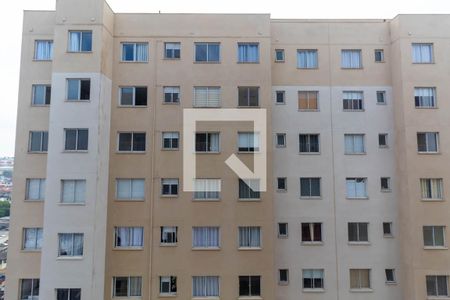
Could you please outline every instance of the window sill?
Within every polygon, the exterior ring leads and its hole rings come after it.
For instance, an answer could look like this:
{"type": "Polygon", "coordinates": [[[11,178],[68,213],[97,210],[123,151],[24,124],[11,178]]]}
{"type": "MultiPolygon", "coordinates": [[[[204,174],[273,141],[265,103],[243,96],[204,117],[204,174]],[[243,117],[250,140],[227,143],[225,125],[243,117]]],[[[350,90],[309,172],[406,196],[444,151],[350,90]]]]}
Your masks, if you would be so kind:
{"type": "Polygon", "coordinates": [[[173,298],[177,297],[177,294],[159,294],[158,296],[161,298],[173,298]]]}
{"type": "Polygon", "coordinates": [[[299,70],[317,70],[320,68],[318,67],[306,67],[304,68],[300,67],[296,67],[298,71],[299,70]]]}
{"type": "Polygon", "coordinates": [[[65,99],[64,102],[69,103],[88,103],[92,101],[89,99],[65,99]]]}
{"type": "Polygon", "coordinates": [[[392,239],[395,237],[391,234],[384,234],[383,237],[385,238],[392,239]]]}
{"type": "Polygon", "coordinates": [[[193,297],[190,299],[195,300],[219,300],[220,298],[221,297],[211,296],[208,296],[204,297],[193,297]]]}
{"type": "Polygon", "coordinates": [[[262,247],[238,247],[238,250],[241,251],[261,251],[262,249],[262,247]]]}
{"type": "Polygon", "coordinates": [[[82,154],[88,153],[88,150],[63,150],[62,153],[84,153],[82,154]]]}
{"type": "Polygon", "coordinates": [[[180,196],[178,194],[176,195],[164,194],[166,195],[160,195],[160,198],[177,198],[180,196]]]}
{"type": "Polygon", "coordinates": [[[346,197],[347,200],[369,200],[369,197],[346,197]]]}
{"type": "Polygon", "coordinates": [[[278,239],[288,239],[289,236],[287,235],[278,235],[278,239]]]}
{"type": "Polygon", "coordinates": [[[146,154],[146,151],[116,151],[116,154],[125,154],[140,155],[146,154]]]}
{"type": "Polygon", "coordinates": [[[323,244],[323,241],[317,241],[313,242],[301,242],[301,245],[304,246],[323,246],[324,242],[323,244]]]}
{"type": "Polygon", "coordinates": [[[360,155],[365,155],[368,153],[364,152],[355,152],[353,153],[343,153],[346,155],[357,155],[355,156],[360,155]]]}
{"type": "Polygon", "coordinates": [[[415,106],[416,109],[423,110],[430,110],[428,109],[434,110],[440,108],[437,106],[415,106]]]}
{"type": "Polygon", "coordinates": [[[240,296],[236,299],[241,300],[261,300],[264,299],[260,296],[240,296]]]}
{"type": "Polygon", "coordinates": [[[146,200],[144,199],[115,199],[116,202],[143,202],[146,200]]]}
{"type": "Polygon", "coordinates": [[[195,251],[219,251],[222,249],[219,247],[203,248],[199,247],[193,247],[192,250],[195,251]]]}
{"type": "Polygon", "coordinates": [[[38,108],[36,107],[43,108],[49,108],[50,106],[50,104],[31,104],[31,107],[35,107],[38,108]]]}
{"type": "Polygon", "coordinates": [[[180,105],[180,101],[176,102],[167,102],[163,101],[162,104],[165,105],[180,105]]]}
{"type": "Polygon", "coordinates": [[[446,300],[450,299],[450,297],[448,296],[427,296],[427,298],[425,299],[430,300],[446,300]]]}
{"type": "Polygon", "coordinates": [[[45,201],[45,199],[24,199],[24,202],[28,202],[33,203],[38,202],[36,203],[41,203],[45,201]]]}
{"type": "Polygon", "coordinates": [[[320,196],[300,196],[300,199],[303,200],[322,200],[322,197],[320,196]]]}
{"type": "Polygon", "coordinates": [[[24,253],[41,253],[41,249],[21,249],[20,253],[21,252],[24,253]]]}
{"type": "Polygon", "coordinates": [[[179,151],[179,148],[161,148],[161,151],[179,151]]]}
{"type": "Polygon", "coordinates": [[[86,203],[85,202],[81,203],[67,203],[59,202],[58,205],[61,206],[86,206],[86,203]]]}
{"type": "Polygon", "coordinates": [[[177,247],[177,243],[160,243],[160,247],[177,247]]]}
{"type": "Polygon", "coordinates": [[[353,293],[369,293],[373,292],[373,289],[369,288],[363,288],[359,289],[350,289],[349,291],[353,293]]]}
{"type": "Polygon", "coordinates": [[[255,109],[261,108],[260,105],[256,105],[252,106],[248,105],[242,106],[238,105],[237,108],[240,109],[253,109],[257,108],[255,109]]]}
{"type": "Polygon", "coordinates": [[[281,193],[286,193],[287,191],[287,189],[276,189],[276,192],[281,193]]]}
{"type": "Polygon", "coordinates": [[[365,112],[365,109],[343,109],[343,112],[365,112]]]}
{"type": "Polygon", "coordinates": [[[382,149],[387,149],[390,147],[387,145],[379,145],[379,148],[382,149]]]}
{"type": "Polygon", "coordinates": [[[285,63],[285,60],[274,60],[275,63],[285,63]]]}
{"type": "Polygon", "coordinates": [[[377,106],[378,105],[386,106],[388,104],[385,102],[376,102],[377,106]]]}
{"type": "Polygon", "coordinates": [[[259,151],[238,151],[235,153],[240,154],[259,154],[262,152],[258,150],[259,151]]]}
{"type": "Polygon", "coordinates": [[[341,67],[341,70],[363,70],[363,67],[341,67]]]}
{"type": "Polygon", "coordinates": [[[221,154],[221,152],[219,151],[215,152],[211,151],[197,151],[193,153],[196,154],[205,154],[214,155],[221,154]]]}
{"type": "Polygon", "coordinates": [[[83,260],[83,256],[59,256],[58,255],[57,260],[62,261],[70,261],[79,260],[83,260]]]}
{"type": "Polygon", "coordinates": [[[325,289],[321,288],[314,288],[316,289],[308,288],[304,288],[303,287],[302,292],[307,293],[324,293],[325,291],[325,289]]]}
{"type": "Polygon", "coordinates": [[[221,199],[217,199],[211,198],[203,199],[195,198],[191,200],[194,202],[217,202],[221,201],[221,199]]]}
{"type": "Polygon", "coordinates": [[[412,62],[413,65],[433,65],[435,64],[434,60],[433,62],[412,62]]]}
{"type": "Polygon", "coordinates": [[[26,153],[31,154],[47,154],[47,151],[29,151],[26,153]]]}
{"type": "Polygon", "coordinates": [[[445,202],[445,200],[444,199],[434,198],[421,198],[423,199],[419,199],[423,202],[445,202]]]}
{"type": "Polygon", "coordinates": [[[348,245],[351,246],[369,246],[372,244],[369,242],[348,242],[348,245]]]}
{"type": "Polygon", "coordinates": [[[237,61],[237,64],[254,64],[252,65],[256,64],[260,64],[260,62],[258,61],[253,62],[247,61],[237,61]]]}
{"type": "Polygon", "coordinates": [[[320,110],[318,109],[298,109],[299,112],[320,112],[320,110]]]}
{"type": "Polygon", "coordinates": [[[144,105],[117,105],[117,108],[147,108],[150,106],[144,105]]]}
{"type": "Polygon", "coordinates": [[[319,155],[322,153],[318,152],[299,152],[299,155],[319,155]]]}
{"type": "Polygon", "coordinates": [[[431,151],[427,152],[420,151],[416,152],[420,155],[439,155],[442,154],[438,151],[435,152],[431,151]]]}
{"type": "Polygon", "coordinates": [[[286,103],[284,102],[275,102],[275,105],[286,105],[286,103]]]}
{"type": "Polygon", "coordinates": [[[91,54],[93,53],[92,49],[91,51],[71,51],[67,50],[66,53],[69,54],[91,54]]]}
{"type": "Polygon", "coordinates": [[[424,246],[423,249],[426,250],[448,250],[448,247],[444,246],[424,246]]]}
{"type": "Polygon", "coordinates": [[[259,202],[262,200],[259,198],[238,198],[238,201],[241,202],[259,202]]]}
{"type": "Polygon", "coordinates": [[[217,64],[221,64],[221,62],[219,61],[195,61],[192,63],[197,64],[207,64],[205,65],[214,64],[212,65],[217,64]]]}
{"type": "Polygon", "coordinates": [[[393,281],[386,281],[385,284],[390,286],[397,285],[397,282],[393,281]]]}
{"type": "Polygon", "coordinates": [[[285,148],[288,146],[284,145],[276,145],[276,148],[285,148]]]}
{"type": "Polygon", "coordinates": [[[118,63],[122,63],[126,64],[130,63],[133,64],[148,64],[148,61],[126,61],[122,60],[118,63]]]}
{"type": "Polygon", "coordinates": [[[145,248],[143,247],[113,247],[113,250],[116,251],[141,251],[145,248]]]}
{"type": "Polygon", "coordinates": [[[381,189],[380,192],[385,193],[390,193],[393,191],[390,189],[381,189]]]}
{"type": "Polygon", "coordinates": [[[175,58],[165,57],[164,56],[163,61],[179,61],[182,59],[180,58],[175,58]]]}

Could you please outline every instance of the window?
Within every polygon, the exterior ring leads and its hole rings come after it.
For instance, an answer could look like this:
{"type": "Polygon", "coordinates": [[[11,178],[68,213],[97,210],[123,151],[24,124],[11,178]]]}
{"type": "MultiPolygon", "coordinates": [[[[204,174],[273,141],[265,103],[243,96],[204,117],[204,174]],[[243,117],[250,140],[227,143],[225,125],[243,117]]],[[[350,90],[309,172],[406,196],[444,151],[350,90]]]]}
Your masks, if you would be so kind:
{"type": "Polygon", "coordinates": [[[59,252],[58,256],[62,257],[67,256],[82,256],[83,254],[83,236],[85,236],[81,233],[60,233],[58,234],[59,238],[59,252]]]}
{"type": "Polygon", "coordinates": [[[128,277],[113,277],[113,284],[114,286],[113,291],[113,297],[141,297],[142,295],[142,277],[132,276],[128,277]]]}
{"type": "Polygon", "coordinates": [[[238,135],[238,151],[241,152],[258,152],[260,149],[260,137],[259,133],[251,132],[239,132],[238,135]]]}
{"type": "Polygon", "coordinates": [[[395,273],[395,269],[385,269],[386,281],[386,283],[391,284],[395,283],[396,282],[395,273]]]}
{"type": "Polygon", "coordinates": [[[179,132],[163,132],[162,135],[162,139],[163,149],[168,150],[173,149],[171,150],[178,149],[179,145],[179,132]]]}
{"type": "Polygon", "coordinates": [[[61,182],[62,186],[61,199],[61,203],[84,203],[86,199],[86,180],[62,180],[61,182]]]}
{"type": "Polygon", "coordinates": [[[192,296],[196,298],[211,297],[219,297],[220,293],[219,286],[219,277],[217,276],[193,276],[192,278],[192,282],[193,292],[192,296]]]}
{"type": "Polygon", "coordinates": [[[362,68],[361,50],[342,50],[341,55],[341,67],[344,69],[358,69],[362,68]]]}
{"type": "Polygon", "coordinates": [[[216,249],[220,247],[220,244],[219,227],[193,227],[192,238],[192,247],[195,248],[209,248],[216,249]]]}
{"type": "Polygon", "coordinates": [[[426,280],[427,296],[447,297],[449,296],[448,287],[448,276],[442,275],[426,275],[426,280]]]}
{"type": "Polygon", "coordinates": [[[259,61],[259,44],[257,43],[238,43],[238,62],[243,63],[258,63],[259,61]]]}
{"type": "Polygon", "coordinates": [[[32,105],[38,106],[41,105],[50,105],[51,99],[51,86],[49,85],[38,84],[32,86],[32,105]]]}
{"type": "Polygon", "coordinates": [[[195,43],[195,61],[198,62],[219,62],[220,60],[220,43],[195,43]]]}
{"type": "Polygon", "coordinates": [[[440,178],[422,178],[421,180],[420,178],[421,191],[421,195],[422,199],[427,200],[442,200],[443,198],[443,180],[440,178]]]}
{"type": "Polygon", "coordinates": [[[165,58],[168,59],[179,59],[180,57],[181,44],[178,42],[169,42],[165,43],[165,58]]]}
{"type": "Polygon", "coordinates": [[[347,92],[343,92],[343,107],[344,111],[359,111],[364,110],[363,99],[363,92],[357,91],[351,91],[347,92]]]}
{"type": "Polygon", "coordinates": [[[350,289],[369,289],[371,288],[370,277],[370,269],[350,269],[350,289]]]}
{"type": "Polygon", "coordinates": [[[427,132],[423,133],[417,133],[418,152],[422,152],[435,153],[439,151],[438,145],[439,139],[439,133],[437,132],[427,132]]]}
{"type": "Polygon", "coordinates": [[[302,153],[319,153],[320,150],[319,145],[319,134],[300,134],[299,137],[299,152],[302,153]]]}
{"type": "Polygon", "coordinates": [[[276,91],[276,104],[285,104],[285,91],[276,91]]]}
{"type": "Polygon", "coordinates": [[[143,227],[115,227],[115,241],[114,248],[143,248],[143,227]]]}
{"type": "Polygon", "coordinates": [[[81,289],[77,288],[73,288],[67,289],[68,288],[61,289],[59,287],[56,291],[57,296],[56,300],[81,300],[81,289]]]}
{"type": "Polygon", "coordinates": [[[297,50],[297,68],[304,69],[314,69],[318,68],[318,53],[317,49],[306,49],[302,50],[297,50]]]}
{"type": "Polygon", "coordinates": [[[433,55],[433,44],[429,43],[413,43],[412,46],[412,62],[415,63],[433,63],[434,58],[433,55]]]}
{"type": "Polygon", "coordinates": [[[319,109],[318,104],[318,96],[319,92],[317,91],[299,91],[298,94],[298,109],[301,111],[316,111],[319,109]]]}
{"type": "Polygon", "coordinates": [[[31,131],[30,133],[29,148],[29,152],[47,152],[48,148],[48,131],[31,131]]]}
{"type": "Polygon", "coordinates": [[[348,241],[351,242],[368,242],[368,223],[348,223],[348,241]]]}
{"type": "Polygon", "coordinates": [[[161,194],[164,196],[174,196],[178,195],[178,193],[179,187],[178,189],[179,184],[179,180],[177,179],[169,179],[165,178],[161,180],[161,194]]]}
{"type": "Polygon", "coordinates": [[[65,150],[68,151],[87,151],[88,149],[88,129],[65,129],[65,150]]]}
{"type": "Polygon", "coordinates": [[[279,276],[278,281],[280,285],[287,285],[289,281],[289,270],[287,269],[279,269],[279,276]]]}
{"type": "Polygon", "coordinates": [[[389,177],[381,177],[380,179],[380,183],[381,191],[389,191],[391,190],[390,179],[389,177]]]}
{"type": "Polygon", "coordinates": [[[445,226],[423,226],[423,230],[424,244],[425,247],[445,247],[445,226]]]}
{"type": "Polygon", "coordinates": [[[365,147],[364,134],[344,134],[345,144],[345,154],[364,154],[365,152],[365,147]]]}
{"type": "Polygon", "coordinates": [[[346,178],[346,197],[351,199],[354,198],[367,198],[367,178],[346,178]]]}
{"type": "Polygon", "coordinates": [[[380,148],[384,148],[388,147],[388,141],[387,143],[388,134],[383,133],[378,135],[378,143],[380,148]]]}
{"type": "Polygon", "coordinates": [[[278,223],[278,237],[280,238],[284,237],[288,237],[288,223],[278,223]]]}
{"type": "Polygon", "coordinates": [[[220,198],[221,184],[221,180],[219,179],[195,179],[194,183],[195,189],[194,195],[194,199],[199,200],[217,200],[220,198]]]}
{"type": "Polygon", "coordinates": [[[414,93],[415,107],[418,108],[435,108],[437,107],[436,100],[436,88],[432,87],[417,87],[414,89],[414,93]]]}
{"type": "Polygon", "coordinates": [[[196,107],[220,107],[221,90],[220,87],[194,87],[194,99],[193,106],[196,107]]]}
{"type": "Polygon", "coordinates": [[[167,86],[163,88],[164,94],[164,103],[167,104],[176,104],[180,102],[180,87],[178,86],[167,86]]]}
{"type": "Polygon", "coordinates": [[[44,179],[26,179],[26,191],[25,200],[44,200],[45,198],[45,184],[46,180],[44,179]]]}
{"type": "Polygon", "coordinates": [[[386,92],[384,91],[377,91],[376,94],[377,100],[377,104],[386,104],[386,92]]]}
{"type": "Polygon", "coordinates": [[[177,277],[175,276],[161,276],[160,279],[160,294],[163,295],[176,295],[177,291],[177,277]]]}
{"type": "Polygon", "coordinates": [[[275,62],[284,62],[285,58],[285,54],[284,49],[275,49],[275,62]]]}
{"type": "Polygon", "coordinates": [[[92,51],[92,31],[69,31],[69,40],[68,51],[71,52],[88,52],[92,51]]]}
{"type": "Polygon", "coordinates": [[[320,223],[303,223],[301,224],[302,232],[302,242],[305,243],[322,242],[322,224],[320,223]]]}
{"type": "Polygon", "coordinates": [[[128,132],[123,132],[118,134],[118,151],[129,152],[144,152],[146,149],[146,133],[128,132]]]}
{"type": "Polygon", "coordinates": [[[303,275],[303,289],[323,289],[324,287],[324,270],[322,269],[305,269],[302,271],[303,275]]]}
{"type": "Polygon", "coordinates": [[[147,87],[121,87],[120,90],[120,105],[123,106],[147,106],[147,87]]]}
{"type": "Polygon", "coordinates": [[[145,200],[145,179],[116,179],[116,199],[121,200],[145,200]]]}
{"type": "Polygon", "coordinates": [[[286,147],[286,134],[284,133],[277,133],[276,136],[276,146],[279,147],[286,147]]]}
{"type": "Polygon", "coordinates": [[[36,40],[35,43],[34,59],[37,60],[52,60],[53,56],[53,41],[51,40],[36,40]]]}
{"type": "Polygon", "coordinates": [[[384,62],[384,50],[382,49],[376,49],[374,50],[375,58],[375,62],[384,62]]]}
{"type": "Polygon", "coordinates": [[[259,199],[260,197],[260,187],[259,189],[260,184],[260,180],[258,179],[239,179],[239,199],[259,199]]]}
{"type": "Polygon", "coordinates": [[[196,133],[195,138],[195,151],[198,152],[218,152],[220,151],[219,146],[219,133],[196,133]]]}
{"type": "Polygon", "coordinates": [[[383,222],[383,235],[386,237],[392,237],[393,233],[392,232],[392,222],[383,222]]]}
{"type": "Polygon", "coordinates": [[[122,61],[127,62],[148,62],[148,43],[122,43],[122,61]]]}
{"type": "Polygon", "coordinates": [[[161,227],[161,241],[160,239],[161,244],[176,244],[177,242],[177,231],[178,227],[174,226],[165,226],[161,227]]]}
{"type": "Polygon", "coordinates": [[[238,95],[239,93],[238,106],[241,107],[255,107],[259,106],[259,87],[238,87],[238,95]]]}
{"type": "Polygon", "coordinates": [[[310,178],[304,177],[306,178],[300,178],[300,197],[302,198],[306,198],[321,197],[321,189],[320,184],[321,186],[320,178],[310,178]]]}
{"type": "Polygon", "coordinates": [[[23,231],[23,242],[22,249],[25,250],[40,250],[42,246],[43,234],[43,229],[41,228],[24,228],[23,231]]]}
{"type": "Polygon", "coordinates": [[[252,226],[246,226],[244,227],[239,227],[239,248],[261,248],[261,229],[260,227],[252,226]]]}
{"type": "Polygon", "coordinates": [[[67,100],[72,101],[89,100],[90,98],[90,79],[67,79],[67,100]]]}
{"type": "Polygon", "coordinates": [[[39,298],[40,279],[21,279],[20,282],[20,300],[34,300],[34,299],[38,300],[39,298]]]}
{"type": "Polygon", "coordinates": [[[287,189],[287,178],[285,177],[278,177],[277,180],[277,190],[282,191],[286,191],[287,189]]]}
{"type": "Polygon", "coordinates": [[[260,296],[261,294],[261,277],[259,276],[239,276],[239,296],[244,296],[242,297],[249,296],[260,296]]]}

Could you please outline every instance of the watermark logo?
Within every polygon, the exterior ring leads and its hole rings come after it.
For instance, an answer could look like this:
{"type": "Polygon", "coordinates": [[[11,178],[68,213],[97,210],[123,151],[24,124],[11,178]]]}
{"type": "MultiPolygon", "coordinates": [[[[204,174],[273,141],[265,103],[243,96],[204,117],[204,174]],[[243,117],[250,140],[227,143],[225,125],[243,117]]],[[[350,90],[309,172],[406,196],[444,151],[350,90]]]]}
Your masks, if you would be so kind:
{"type": "MultiPolygon", "coordinates": [[[[223,162],[236,173],[238,177],[246,182],[253,190],[257,190],[263,192],[267,190],[267,145],[267,134],[266,109],[183,109],[183,190],[187,192],[194,192],[198,191],[198,185],[196,188],[196,152],[198,149],[196,143],[196,130],[197,122],[207,121],[246,122],[253,122],[253,128],[254,138],[253,145],[257,145],[258,147],[253,156],[253,171],[248,168],[234,153],[223,162]],[[256,180],[260,183],[257,184],[250,184],[256,180]]],[[[206,152],[220,151],[218,141],[216,145],[207,145],[206,152]]]]}

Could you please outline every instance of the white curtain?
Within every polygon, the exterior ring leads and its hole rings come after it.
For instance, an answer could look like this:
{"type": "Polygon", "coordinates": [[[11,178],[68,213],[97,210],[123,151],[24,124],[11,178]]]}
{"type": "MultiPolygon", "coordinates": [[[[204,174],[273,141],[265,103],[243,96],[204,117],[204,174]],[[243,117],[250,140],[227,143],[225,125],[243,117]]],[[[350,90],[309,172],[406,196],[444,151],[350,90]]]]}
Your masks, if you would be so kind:
{"type": "Polygon", "coordinates": [[[131,231],[130,236],[132,237],[131,244],[130,246],[139,247],[143,246],[143,227],[131,227],[130,230],[131,231]]]}
{"type": "Polygon", "coordinates": [[[41,180],[39,179],[28,179],[27,182],[27,199],[30,200],[39,200],[44,198],[40,198],[41,194],[40,190],[41,188],[41,180]]]}
{"type": "Polygon", "coordinates": [[[43,105],[45,104],[45,100],[46,86],[44,85],[33,85],[33,104],[38,105],[43,105]]]}
{"type": "Polygon", "coordinates": [[[141,296],[142,278],[143,277],[130,277],[129,280],[129,295],[130,297],[137,296],[141,296]]]}
{"type": "Polygon", "coordinates": [[[59,234],[59,255],[62,256],[73,256],[73,234],[59,234]]]}
{"type": "Polygon", "coordinates": [[[431,63],[432,61],[433,52],[432,49],[433,49],[431,44],[413,44],[412,49],[413,49],[412,54],[414,63],[431,63]]]}
{"type": "Polygon", "coordinates": [[[218,248],[219,246],[219,227],[193,227],[193,247],[196,248],[218,248]]]}
{"type": "Polygon", "coordinates": [[[63,189],[62,196],[62,202],[65,203],[70,203],[74,202],[75,188],[75,180],[63,180],[62,183],[62,191],[63,189]]]}
{"type": "Polygon", "coordinates": [[[131,197],[131,180],[129,179],[117,179],[116,182],[116,195],[117,199],[130,199],[131,197]]]}
{"type": "Polygon", "coordinates": [[[425,107],[434,107],[435,105],[435,99],[436,93],[435,88],[415,88],[415,92],[416,106],[425,107]]]}
{"type": "Polygon", "coordinates": [[[37,235],[37,228],[28,228],[24,229],[24,236],[25,234],[24,241],[24,249],[36,249],[37,247],[37,239],[36,241],[37,235]]]}
{"type": "Polygon", "coordinates": [[[220,179],[196,179],[194,180],[195,192],[195,199],[215,199],[219,198],[219,194],[221,189],[221,183],[220,179]]]}
{"type": "Polygon", "coordinates": [[[261,246],[260,243],[261,238],[260,231],[260,227],[255,227],[251,226],[253,227],[239,227],[239,246],[242,247],[252,248],[261,246]]]}
{"type": "Polygon", "coordinates": [[[361,66],[361,51],[359,50],[342,50],[341,55],[341,67],[344,68],[360,68],[361,66]]]}
{"type": "Polygon", "coordinates": [[[77,52],[81,51],[81,32],[70,32],[69,35],[69,51],[77,52]]]}
{"type": "Polygon", "coordinates": [[[318,59],[317,50],[298,50],[297,55],[297,67],[300,68],[317,68],[318,66],[318,59]]]}
{"type": "Polygon", "coordinates": [[[193,276],[193,297],[218,297],[219,295],[219,277],[217,276],[193,276]]]}
{"type": "Polygon", "coordinates": [[[145,181],[142,179],[132,179],[131,182],[131,199],[136,200],[143,200],[145,197],[145,181]]]}
{"type": "Polygon", "coordinates": [[[347,197],[352,198],[360,198],[367,197],[366,190],[366,180],[363,178],[348,178],[346,181],[347,197]]]}
{"type": "Polygon", "coordinates": [[[219,133],[212,133],[209,135],[210,139],[209,151],[214,152],[218,152],[219,150],[219,133]]]}
{"type": "Polygon", "coordinates": [[[437,133],[432,132],[428,132],[426,133],[425,134],[426,138],[426,142],[427,152],[436,152],[437,150],[437,133]]]}
{"type": "Polygon", "coordinates": [[[442,179],[438,179],[434,178],[435,179],[422,179],[420,180],[421,184],[421,188],[422,198],[425,199],[442,199],[442,179]]]}
{"type": "Polygon", "coordinates": [[[345,153],[349,154],[356,153],[364,153],[365,149],[364,144],[364,135],[360,134],[346,134],[345,137],[345,153]]]}
{"type": "Polygon", "coordinates": [[[38,60],[51,60],[53,56],[53,41],[47,40],[41,40],[35,42],[35,59],[38,60]]]}
{"type": "Polygon", "coordinates": [[[119,247],[128,247],[130,244],[129,228],[125,227],[117,227],[116,230],[116,246],[119,247]]]}
{"type": "Polygon", "coordinates": [[[135,47],[136,54],[135,59],[137,61],[145,62],[148,61],[148,43],[136,43],[135,45],[136,49],[135,47]]]}
{"type": "Polygon", "coordinates": [[[73,255],[78,256],[82,256],[83,254],[83,234],[73,234],[73,245],[74,243],[73,250],[73,255]]]}

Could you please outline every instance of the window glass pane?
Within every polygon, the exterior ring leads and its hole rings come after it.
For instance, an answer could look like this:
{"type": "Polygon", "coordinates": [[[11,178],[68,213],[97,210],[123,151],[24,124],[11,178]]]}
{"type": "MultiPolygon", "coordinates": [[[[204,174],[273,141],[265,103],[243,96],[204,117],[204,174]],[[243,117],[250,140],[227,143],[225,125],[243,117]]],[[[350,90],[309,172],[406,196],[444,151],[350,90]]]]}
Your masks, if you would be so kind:
{"type": "Polygon", "coordinates": [[[436,276],[437,278],[437,284],[438,290],[437,292],[438,296],[448,296],[447,278],[447,276],[436,276]]]}
{"type": "Polygon", "coordinates": [[[132,147],[131,145],[132,141],[132,133],[119,133],[119,151],[131,151],[132,147]]]}
{"type": "Polygon", "coordinates": [[[121,93],[120,104],[123,105],[133,105],[133,93],[134,89],[131,87],[124,87],[122,88],[121,89],[121,93]]]}
{"type": "Polygon", "coordinates": [[[81,51],[91,51],[92,49],[92,33],[91,31],[87,31],[82,33],[82,38],[81,51]]]}
{"type": "Polygon", "coordinates": [[[114,280],[115,285],[114,292],[114,296],[117,297],[127,297],[128,295],[128,277],[115,277],[114,280]]]}
{"type": "Polygon", "coordinates": [[[208,61],[217,62],[219,61],[220,55],[220,48],[219,44],[209,44],[208,47],[208,61]]]}
{"type": "Polygon", "coordinates": [[[65,148],[67,150],[76,150],[76,146],[77,130],[70,129],[66,129],[66,133],[65,148]]]}
{"type": "Polygon", "coordinates": [[[239,276],[239,296],[250,296],[250,280],[249,276],[239,276]]]}
{"type": "Polygon", "coordinates": [[[41,105],[45,104],[45,99],[46,95],[45,94],[46,90],[46,86],[42,85],[33,85],[33,104],[37,105],[41,105]]]}
{"type": "Polygon", "coordinates": [[[81,83],[80,94],[80,100],[89,100],[90,98],[90,80],[81,80],[80,83],[81,83]]]}
{"type": "Polygon", "coordinates": [[[135,179],[131,181],[132,187],[132,193],[131,198],[136,200],[139,199],[141,200],[145,198],[145,181],[142,179],[135,179]]]}
{"type": "Polygon", "coordinates": [[[135,59],[134,56],[134,44],[123,44],[122,47],[122,60],[125,61],[132,61],[135,59]]]}
{"type": "Polygon", "coordinates": [[[142,281],[142,277],[130,277],[130,284],[129,282],[130,288],[130,295],[131,297],[136,296],[141,296],[142,281]]]}
{"type": "Polygon", "coordinates": [[[68,89],[67,100],[79,100],[79,92],[80,80],[78,79],[68,79],[67,81],[68,85],[68,89]]]}
{"type": "Polygon", "coordinates": [[[259,296],[260,294],[260,277],[258,276],[251,276],[251,296],[259,296]]]}
{"type": "Polygon", "coordinates": [[[70,289],[70,296],[69,300],[80,300],[81,298],[81,289],[70,289]]]}
{"type": "Polygon", "coordinates": [[[205,44],[196,44],[196,61],[206,61],[207,59],[207,45],[205,44]]]}
{"type": "Polygon", "coordinates": [[[125,179],[120,179],[116,181],[117,187],[116,185],[117,191],[117,198],[120,199],[130,199],[131,197],[131,180],[125,179]]]}
{"type": "Polygon", "coordinates": [[[69,33],[69,51],[75,52],[79,52],[80,51],[81,41],[81,32],[78,32],[72,31],[70,32],[69,33]]]}
{"type": "Polygon", "coordinates": [[[143,106],[147,105],[147,88],[145,87],[136,87],[135,90],[135,105],[138,106],[143,106]]]}
{"type": "Polygon", "coordinates": [[[146,147],[146,137],[145,133],[134,133],[133,136],[133,151],[145,151],[146,147]]]}
{"type": "Polygon", "coordinates": [[[69,298],[69,290],[67,289],[57,289],[57,300],[68,300],[69,298]]]}
{"type": "Polygon", "coordinates": [[[88,130],[86,129],[78,129],[78,135],[77,146],[77,150],[88,150],[88,130]]]}

